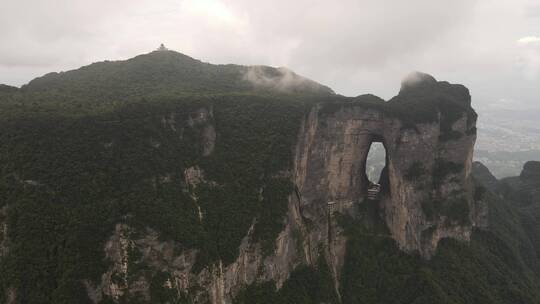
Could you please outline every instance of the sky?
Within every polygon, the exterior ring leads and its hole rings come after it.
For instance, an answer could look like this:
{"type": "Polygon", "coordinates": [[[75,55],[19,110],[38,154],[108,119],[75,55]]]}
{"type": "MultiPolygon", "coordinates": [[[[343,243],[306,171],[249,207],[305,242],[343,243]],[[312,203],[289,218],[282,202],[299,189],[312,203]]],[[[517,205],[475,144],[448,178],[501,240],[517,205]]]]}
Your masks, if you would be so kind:
{"type": "Polygon", "coordinates": [[[413,71],[426,72],[441,80],[465,84],[470,90],[476,108],[519,109],[540,109],[540,0],[335,0],[331,1],[309,0],[275,0],[271,1],[233,0],[0,0],[0,83],[20,86],[48,72],[69,70],[98,61],[125,59],[154,50],[163,42],[168,48],[211,63],[233,63],[251,65],[285,66],[302,75],[329,86],[338,93],[349,96],[372,93],[388,99],[397,93],[402,78],[413,71]]]}

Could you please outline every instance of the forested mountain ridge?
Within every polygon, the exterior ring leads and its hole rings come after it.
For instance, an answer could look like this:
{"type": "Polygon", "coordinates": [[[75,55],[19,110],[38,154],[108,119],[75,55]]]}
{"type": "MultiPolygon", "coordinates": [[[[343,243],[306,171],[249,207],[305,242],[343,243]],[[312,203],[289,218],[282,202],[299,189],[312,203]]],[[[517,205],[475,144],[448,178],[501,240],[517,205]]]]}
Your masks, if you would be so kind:
{"type": "Polygon", "coordinates": [[[0,273],[0,299],[7,303],[525,303],[537,303],[539,286],[536,249],[530,231],[514,205],[473,181],[471,162],[475,135],[476,114],[470,106],[470,94],[465,87],[438,81],[428,75],[415,73],[405,81],[399,94],[388,102],[369,94],[353,98],[336,95],[328,88],[283,69],[208,64],[172,51],[157,51],[125,61],[97,63],[77,70],[40,77],[19,89],[9,88],[0,90],[0,273]],[[381,193],[374,199],[367,196],[370,184],[365,175],[365,158],[371,142],[382,141],[388,153],[387,168],[381,176],[381,193]]]}
{"type": "Polygon", "coordinates": [[[270,90],[292,93],[333,94],[331,89],[296,74],[284,68],[274,68],[266,66],[215,65],[203,62],[180,53],[168,50],[163,50],[141,55],[122,61],[107,61],[95,63],[76,70],[57,73],[51,73],[35,79],[22,87],[21,91],[30,94],[48,94],[51,98],[55,96],[67,96],[74,101],[100,101],[105,102],[130,100],[153,96],[174,96],[180,94],[209,94],[238,92],[248,92],[270,90]]]}
{"type": "Polygon", "coordinates": [[[146,54],[140,55],[124,61],[107,61],[92,64],[76,70],[58,73],[51,73],[33,80],[21,89],[31,92],[59,91],[59,93],[70,91],[73,96],[84,98],[93,97],[103,99],[103,96],[93,96],[94,90],[112,90],[111,95],[105,95],[105,97],[126,99],[143,95],[163,92],[178,93],[207,93],[248,91],[273,85],[283,85],[282,89],[288,89],[292,92],[333,94],[329,88],[302,77],[284,68],[274,68],[266,66],[243,66],[231,64],[223,65],[217,65],[209,64],[174,51],[166,50],[159,50],[146,54]]]}
{"type": "Polygon", "coordinates": [[[285,68],[276,68],[265,66],[215,65],[203,62],[180,53],[168,50],[161,50],[137,56],[128,60],[99,62],[71,71],[50,73],[31,81],[18,90],[12,87],[0,88],[0,95],[5,92],[2,108],[10,106],[9,111],[18,109],[22,112],[53,112],[63,115],[83,115],[108,112],[134,102],[155,99],[177,98],[181,96],[202,96],[226,94],[271,94],[334,95],[333,91],[327,87],[300,76],[285,68]]]}

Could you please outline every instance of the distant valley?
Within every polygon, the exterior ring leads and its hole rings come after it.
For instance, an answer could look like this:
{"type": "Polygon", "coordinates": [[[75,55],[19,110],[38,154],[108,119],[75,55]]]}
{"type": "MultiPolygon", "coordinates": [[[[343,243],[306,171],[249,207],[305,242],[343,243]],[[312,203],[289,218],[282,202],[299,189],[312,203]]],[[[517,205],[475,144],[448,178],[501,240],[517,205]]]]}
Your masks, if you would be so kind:
{"type": "Polygon", "coordinates": [[[489,168],[494,175],[498,178],[518,175],[522,169],[525,162],[529,160],[540,160],[540,125],[537,119],[540,115],[540,110],[529,110],[515,111],[509,110],[479,109],[478,132],[475,154],[475,160],[480,161],[489,168]]]}

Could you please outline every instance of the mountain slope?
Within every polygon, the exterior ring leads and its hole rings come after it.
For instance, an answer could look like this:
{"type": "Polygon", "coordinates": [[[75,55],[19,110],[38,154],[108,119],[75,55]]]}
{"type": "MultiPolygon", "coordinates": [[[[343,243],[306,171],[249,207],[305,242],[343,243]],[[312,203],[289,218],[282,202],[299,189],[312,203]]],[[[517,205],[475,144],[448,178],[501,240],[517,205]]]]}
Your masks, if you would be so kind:
{"type": "Polygon", "coordinates": [[[412,87],[407,85],[389,103],[372,95],[349,98],[333,94],[331,90],[284,69],[208,64],[172,51],[159,51],[118,62],[97,63],[74,71],[46,75],[0,98],[0,281],[0,300],[9,303],[444,303],[538,303],[540,284],[534,235],[537,226],[527,224],[520,210],[510,199],[471,183],[465,150],[472,151],[476,117],[466,87],[439,82],[424,74],[412,87]],[[385,140],[392,166],[385,179],[401,185],[408,194],[438,192],[431,201],[417,202],[418,196],[407,196],[406,205],[390,205],[397,200],[365,200],[367,186],[355,170],[363,161],[345,152],[376,140],[385,140]],[[401,240],[387,216],[394,206],[416,209],[402,217],[411,231],[401,240]],[[432,161],[415,141],[430,139],[440,161],[432,161]],[[480,202],[488,204],[488,227],[473,223],[481,214],[480,202]],[[348,173],[358,184],[344,183],[333,175],[348,173]],[[470,240],[458,237],[462,227],[471,230],[470,240]],[[348,138],[352,131],[366,131],[365,138],[348,138]],[[344,199],[334,214],[329,203],[344,199]],[[376,137],[377,125],[390,132],[376,137]],[[436,249],[427,260],[422,248],[436,249]],[[424,163],[409,166],[409,162],[421,156],[424,163]],[[434,231],[443,231],[446,238],[432,238],[434,231]],[[438,200],[452,195],[465,200],[438,200]],[[335,185],[351,192],[330,191],[335,185]],[[433,245],[417,240],[437,240],[433,245]],[[348,206],[348,197],[356,201],[348,206]]]}
{"type": "Polygon", "coordinates": [[[72,71],[57,73],[51,73],[33,80],[27,85],[23,86],[21,90],[31,93],[45,93],[63,95],[67,95],[75,99],[90,100],[115,101],[157,95],[193,94],[200,94],[234,92],[242,92],[258,90],[279,90],[292,93],[333,94],[330,89],[282,68],[278,69],[264,66],[251,67],[235,65],[215,65],[202,62],[177,52],[167,51],[156,51],[129,59],[125,61],[108,61],[96,63],[72,71]]]}

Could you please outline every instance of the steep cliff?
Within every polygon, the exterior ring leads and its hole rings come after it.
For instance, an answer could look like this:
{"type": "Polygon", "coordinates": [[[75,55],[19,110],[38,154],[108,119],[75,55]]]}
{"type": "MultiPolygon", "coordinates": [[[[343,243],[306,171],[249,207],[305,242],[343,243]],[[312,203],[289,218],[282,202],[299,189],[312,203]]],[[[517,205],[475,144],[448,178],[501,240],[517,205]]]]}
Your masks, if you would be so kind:
{"type": "Polygon", "coordinates": [[[520,179],[529,181],[534,182],[540,182],[540,161],[530,161],[526,163],[525,164],[522,171],[520,175],[520,179]]]}
{"type": "Polygon", "coordinates": [[[373,142],[382,142],[386,150],[386,165],[380,180],[379,207],[392,236],[405,251],[418,251],[427,258],[433,253],[439,240],[445,237],[468,240],[473,226],[485,226],[484,222],[471,212],[474,208],[473,192],[470,177],[472,155],[476,133],[475,129],[476,115],[470,107],[470,96],[465,88],[437,82],[431,77],[416,74],[409,77],[420,77],[417,83],[404,85],[399,95],[387,103],[370,96],[362,96],[349,103],[322,105],[313,109],[306,122],[303,137],[299,141],[296,165],[296,183],[302,196],[302,206],[307,218],[323,218],[324,204],[344,204],[348,206],[358,205],[367,200],[367,191],[370,183],[365,174],[366,157],[373,142]],[[419,111],[433,111],[424,117],[414,117],[415,107],[420,107],[419,111]],[[418,121],[407,119],[412,116],[418,121]]]}

